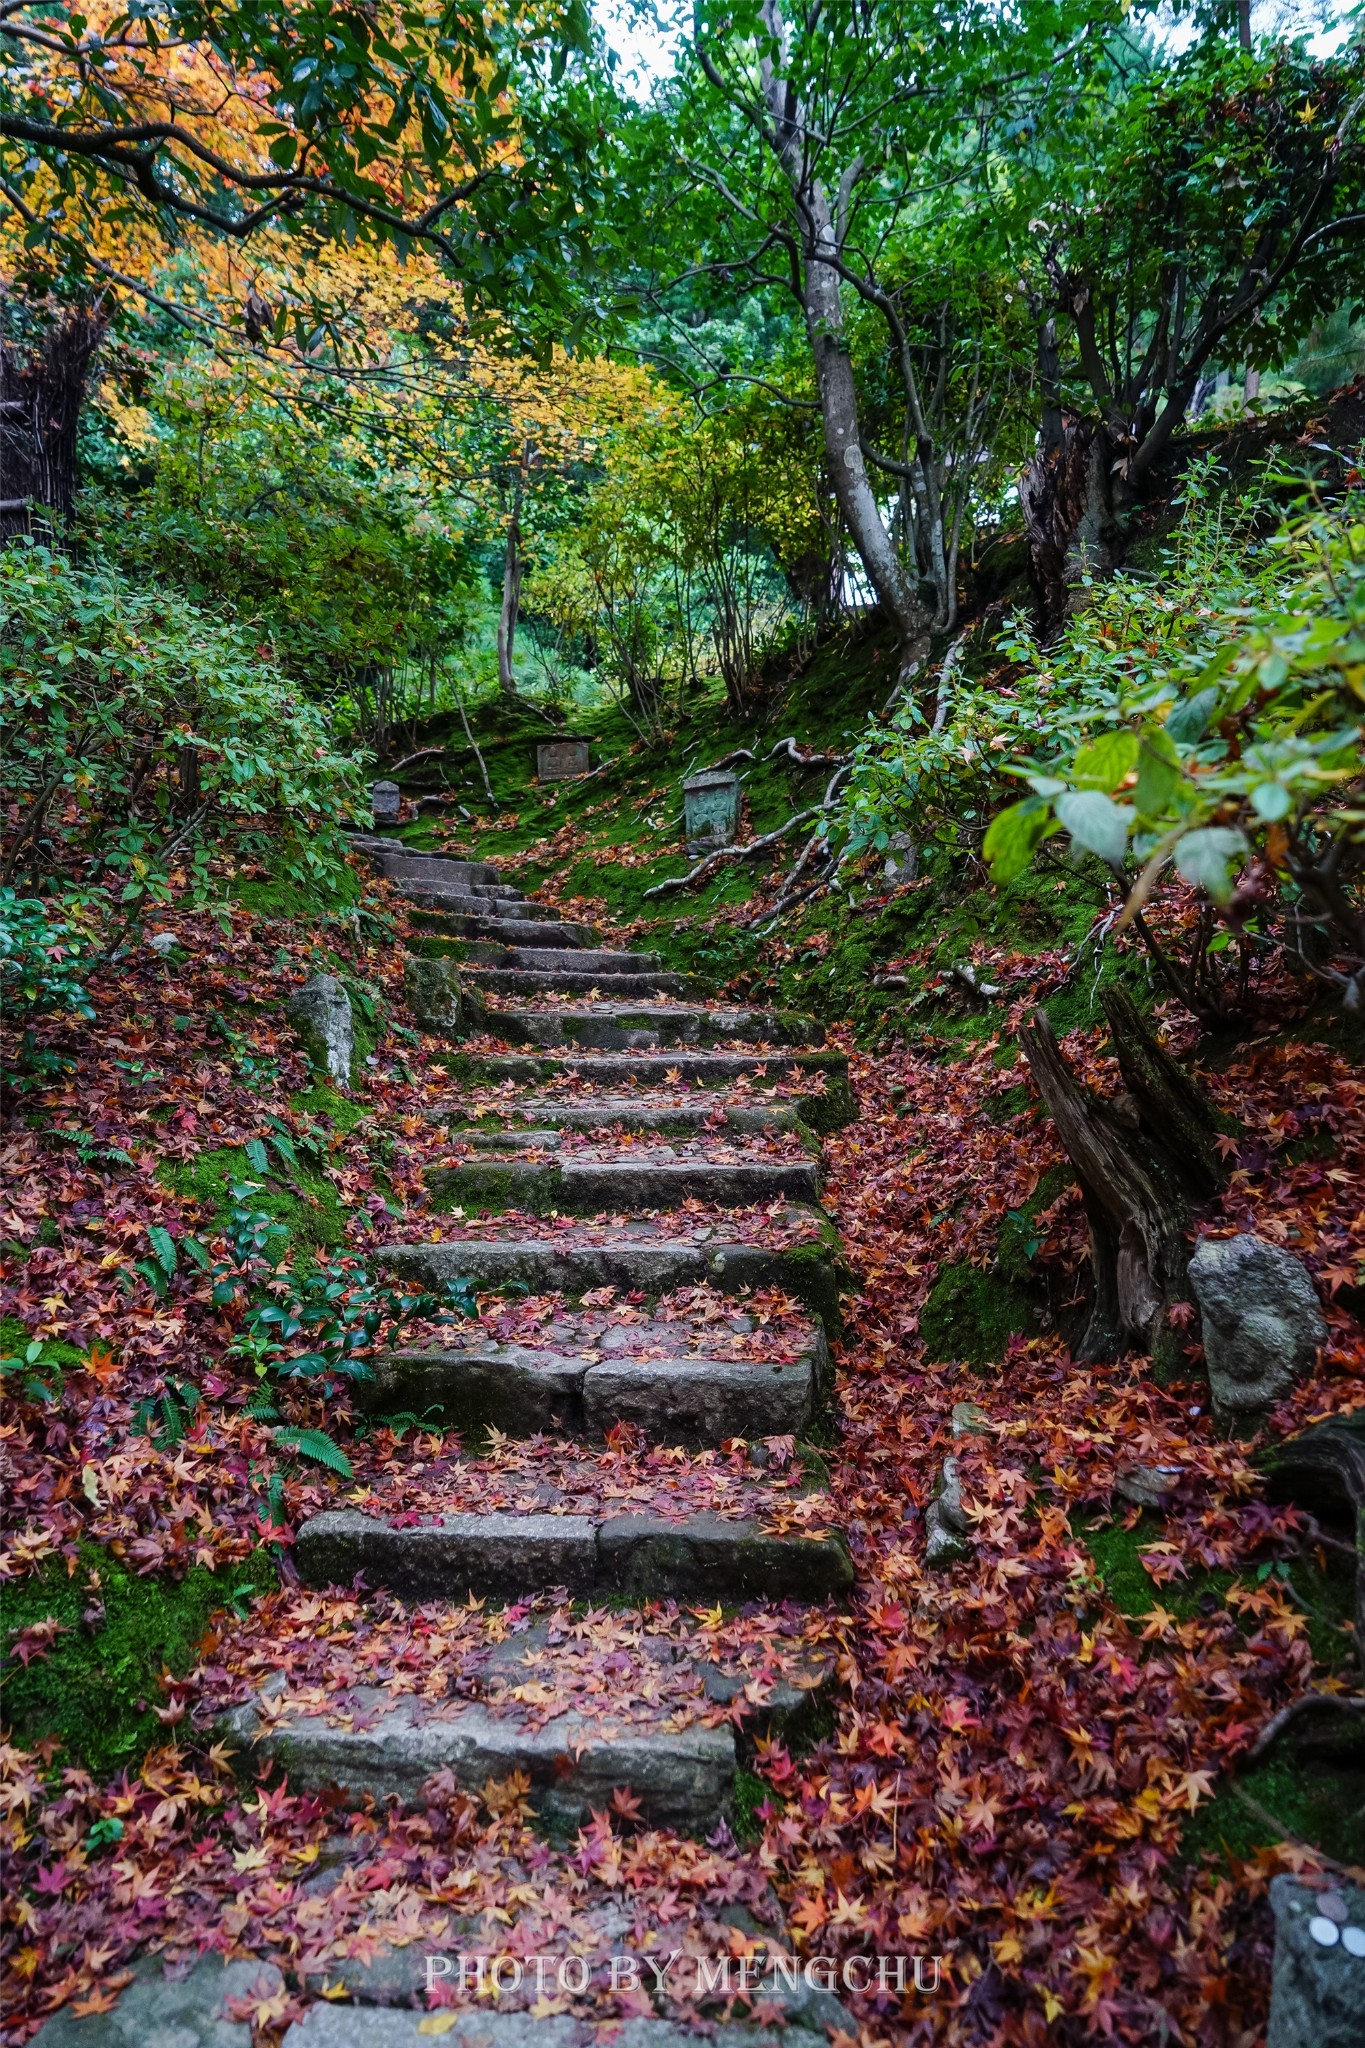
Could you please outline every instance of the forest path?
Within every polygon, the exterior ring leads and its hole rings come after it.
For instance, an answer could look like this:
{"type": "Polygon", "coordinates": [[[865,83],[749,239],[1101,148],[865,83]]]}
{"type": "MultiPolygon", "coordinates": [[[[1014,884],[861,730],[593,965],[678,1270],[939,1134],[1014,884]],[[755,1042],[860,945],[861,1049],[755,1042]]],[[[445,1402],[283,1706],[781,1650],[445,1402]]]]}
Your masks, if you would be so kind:
{"type": "MultiPolygon", "coordinates": [[[[428,1174],[439,1224],[384,1254],[388,1266],[432,1286],[463,1276],[484,1293],[534,1294],[542,1310],[529,1341],[501,1342],[485,1313],[475,1335],[382,1358],[368,1397],[379,1412],[409,1412],[459,1431],[463,1446],[511,1436],[535,1441],[539,1479],[531,1491],[487,1485],[475,1455],[397,1470],[387,1492],[304,1522],[294,1550],[301,1577],[330,1603],[396,1595],[421,1625],[439,1628],[455,1603],[505,1603],[506,1637],[453,1662],[440,1693],[395,1688],[393,1672],[300,1688],[282,1670],[228,1718],[231,1738],[284,1767],[292,1787],[414,1803],[434,1773],[474,1794],[503,1779],[529,1797],[543,1828],[563,1841],[597,1812],[704,1837],[733,1821],[756,1740],[798,1740],[827,1713],[835,1656],[812,1645],[811,1607],[835,1614],[854,1569],[812,1436],[828,1426],[840,1272],[837,1238],[821,1207],[820,1133],[855,1115],[845,1060],[808,1018],[710,1002],[651,954],[616,949],[503,883],[492,865],[412,853],[395,840],[359,842],[414,907],[425,954],[453,959],[479,1029],[451,1052],[447,1163],[428,1174]],[[624,1488],[592,1447],[677,1447],[677,1481],[624,1488]],[[636,1657],[614,1668],[602,1637],[625,1609],[642,1616],[636,1657]],[[698,1656],[696,1617],[715,1626],[715,1653],[698,1656]]],[[[288,2035],[291,2048],[341,2048],[417,2037],[420,1956],[402,1974],[407,2012],[319,2001],[288,2035]]],[[[492,2032],[486,2005],[467,2017],[485,2039],[566,2048],[591,2036],[587,2020],[502,2011],[492,2032]]],[[[841,2018],[836,2001],[805,1986],[786,1999],[792,2048],[841,2018]]],[[[690,2036],[670,2020],[630,2020],[626,2048],[665,2048],[690,2036]]],[[[351,1997],[392,2003],[391,1973],[354,1973],[351,1997]]],[[[723,2031],[746,2043],[770,2037],[739,2024],[723,2031]]],[[[516,1954],[515,1926],[496,1945],[516,1954]]]]}

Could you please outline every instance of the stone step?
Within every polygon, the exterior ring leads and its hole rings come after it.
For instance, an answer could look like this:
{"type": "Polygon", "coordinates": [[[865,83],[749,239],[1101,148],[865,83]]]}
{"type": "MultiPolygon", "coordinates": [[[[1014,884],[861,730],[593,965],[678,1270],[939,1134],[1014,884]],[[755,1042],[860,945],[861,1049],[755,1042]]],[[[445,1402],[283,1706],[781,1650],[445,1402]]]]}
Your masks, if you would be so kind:
{"type": "MultiPolygon", "coordinates": [[[[805,2023],[761,2026],[736,2019],[699,2028],[666,2018],[618,2016],[601,2030],[590,2020],[557,2013],[535,2018],[528,2010],[491,2009],[486,1997],[466,2006],[452,2005],[440,2014],[445,2048],[829,2048],[830,2029],[824,2024],[824,2010],[813,2002],[801,2009],[805,2023]]],[[[348,2004],[320,1998],[284,2034],[282,2048],[428,2048],[422,2009],[348,2004]]],[[[586,1982],[587,1964],[562,1980],[570,1986],[586,1982]]],[[[558,1983],[553,1960],[546,1968],[545,1983],[552,1992],[558,1983]]],[[[853,2039],[857,2024],[849,2019],[844,2035],[853,2039]]],[[[769,2005],[765,1978],[754,1977],[769,2005]]],[[[526,1981],[535,1984],[535,1970],[528,1965],[526,1981]]],[[[342,1975],[349,1966],[343,1963],[329,1973],[342,1975]]],[[[832,1995],[819,1993],[834,2006],[832,1995]]]]}
{"type": "Polygon", "coordinates": [[[552,946],[557,949],[591,948],[597,935],[591,926],[552,921],[554,915],[535,903],[518,907],[512,916],[476,910],[442,910],[437,902],[416,919],[419,929],[461,939],[488,939],[507,945],[552,946]]]}
{"type": "MultiPolygon", "coordinates": [[[[712,1120],[721,1118],[725,1129],[742,1133],[774,1133],[800,1130],[802,1097],[770,1104],[739,1097],[713,1101],[708,1094],[640,1096],[618,1095],[520,1098],[514,1103],[493,1105],[483,1112],[484,1122],[497,1117],[501,1128],[461,1129],[451,1122],[451,1133],[476,1146],[494,1149],[509,1143],[553,1145],[561,1132],[586,1132],[615,1127],[680,1135],[716,1127],[712,1120]],[[519,1128],[513,1119],[530,1120],[533,1129],[519,1128]]],[[[450,1113],[438,1111],[433,1115],[444,1122],[450,1113]]]]}
{"type": "Polygon", "coordinates": [[[238,1751],[239,1769],[270,1759],[286,1772],[292,1792],[337,1789],[352,1800],[396,1798],[417,1806],[422,1787],[436,1771],[447,1770],[458,1785],[472,1792],[520,1772],[530,1781],[532,1803],[543,1819],[561,1825],[579,1825],[609,1806],[614,1790],[628,1788],[640,1802],[641,1817],[651,1825],[687,1832],[715,1826],[729,1808],[737,1762],[733,1729],[697,1725],[674,1730],[632,1726],[613,1730],[579,1714],[563,1713],[539,1726],[516,1714],[498,1714],[477,1703],[450,1703],[390,1694],[377,1686],[349,1689],[336,1703],[351,1725],[333,1723],[322,1713],[264,1719],[250,1702],[221,1719],[215,1733],[238,1751]]]}
{"type": "Polygon", "coordinates": [[[494,917],[504,922],[523,921],[554,924],[558,914],[552,909],[531,903],[517,893],[496,892],[434,882],[403,881],[397,885],[402,895],[409,901],[421,907],[442,910],[454,915],[494,917]]]}
{"type": "MultiPolygon", "coordinates": [[[[539,1082],[567,1081],[571,1075],[589,1094],[633,1084],[653,1091],[691,1082],[703,1090],[723,1087],[745,1077],[770,1084],[780,1081],[809,1081],[824,1090],[803,1097],[801,1117],[813,1130],[832,1130],[856,1119],[859,1110],[848,1080],[848,1056],[834,1048],[809,1051],[744,1052],[680,1049],[566,1056],[549,1054],[460,1052],[446,1057],[446,1070],[453,1081],[476,1086],[511,1082],[527,1088],[539,1082]]],[[[490,1029],[501,1025],[503,1012],[490,1017],[490,1029]]]]}
{"type": "Polygon", "coordinates": [[[525,1218],[481,1234],[471,1225],[428,1242],[385,1245],[373,1254],[376,1264],[440,1291],[450,1281],[467,1279],[481,1292],[522,1285],[536,1294],[556,1293],[578,1298],[605,1285],[655,1298],[704,1281],[727,1295],[779,1286],[822,1320],[829,1331],[838,1330],[840,1273],[829,1223],[816,1213],[802,1212],[791,1220],[808,1225],[789,1242],[766,1243],[709,1229],[689,1229],[685,1216],[619,1224],[560,1226],[525,1218]]]}
{"type": "Polygon", "coordinates": [[[376,864],[384,874],[395,880],[415,880],[445,886],[492,888],[507,888],[513,886],[505,883],[494,864],[463,861],[449,856],[405,850],[402,854],[380,853],[376,858],[376,864]]]}
{"type": "Polygon", "coordinates": [[[472,942],[467,955],[470,963],[482,966],[598,974],[651,976],[667,972],[658,953],[596,948],[569,949],[557,947],[519,946],[503,947],[481,942],[472,942]]]}
{"type": "Polygon", "coordinates": [[[823,1043],[823,1026],[796,1013],[683,1004],[638,1004],[627,1006],[604,1002],[580,1007],[557,1006],[542,1008],[501,1006],[489,1015],[489,1029],[511,1042],[547,1048],[588,1047],[612,1051],[642,1049],[673,1045],[704,1046],[738,1042],[783,1046],[811,1046],[823,1043]]]}
{"type": "Polygon", "coordinates": [[[780,1199],[813,1203],[819,1200],[822,1184],[819,1163],[812,1158],[715,1161],[703,1157],[662,1159],[619,1158],[531,1160],[508,1155],[498,1158],[483,1157],[430,1169],[425,1178],[439,1206],[585,1215],[668,1210],[692,1199],[723,1208],[740,1208],[780,1199]]]}
{"type": "MultiPolygon", "coordinates": [[[[466,1431],[492,1427],[511,1437],[550,1433],[603,1437],[621,1421],[641,1425],[654,1441],[716,1446],[736,1437],[748,1440],[801,1433],[811,1419],[829,1375],[828,1352],[821,1326],[810,1324],[807,1348],[792,1360],[728,1359],[700,1355],[577,1355],[520,1345],[484,1342],[456,1349],[419,1348],[391,1352],[374,1361],[374,1379],[356,1384],[356,1403],[369,1411],[435,1414],[446,1426],[466,1431]]],[[[639,1354],[649,1350],[649,1325],[629,1332],[639,1354]]]]}
{"type": "Polygon", "coordinates": [[[649,997],[660,993],[684,998],[702,993],[695,976],[663,971],[640,973],[491,966],[477,963],[461,966],[461,977],[492,994],[504,996],[535,996],[547,992],[599,996],[607,1001],[649,997]]]}
{"type": "Polygon", "coordinates": [[[854,1580],[847,1544],[838,1532],[776,1536],[758,1524],[701,1512],[677,1520],[650,1514],[604,1516],[490,1512],[436,1516],[414,1527],[415,1516],[372,1517],[355,1510],[332,1510],[309,1518],[298,1530],[293,1555],[303,1581],[312,1587],[347,1586],[362,1572],[369,1588],[386,1588],[407,1601],[517,1598],[562,1587],[571,1598],[598,1599],[613,1594],[635,1600],[697,1600],[730,1605],[752,1600],[819,1602],[846,1594],[854,1580]]]}

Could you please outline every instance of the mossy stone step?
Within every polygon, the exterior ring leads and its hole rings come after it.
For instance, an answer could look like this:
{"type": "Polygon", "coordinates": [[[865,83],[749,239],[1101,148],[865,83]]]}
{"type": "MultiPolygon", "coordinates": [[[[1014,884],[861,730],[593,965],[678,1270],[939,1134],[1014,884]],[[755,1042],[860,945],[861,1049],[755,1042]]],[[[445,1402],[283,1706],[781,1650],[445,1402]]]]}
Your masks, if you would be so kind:
{"type": "MultiPolygon", "coordinates": [[[[653,1357],[613,1354],[593,1358],[508,1344],[482,1344],[461,1349],[417,1348],[390,1352],[375,1362],[374,1379],[356,1384],[357,1402],[367,1410],[410,1410],[465,1431],[491,1426],[512,1437],[546,1432],[603,1437],[621,1421],[637,1423],[656,1441],[716,1446],[733,1437],[756,1438],[799,1433],[810,1420],[829,1373],[827,1344],[819,1324],[813,1324],[806,1348],[794,1360],[719,1360],[700,1355],[653,1357]]],[[[645,1349],[651,1334],[648,1327],[632,1331],[632,1342],[645,1349]]]]}
{"type": "Polygon", "coordinates": [[[734,1042],[784,1046],[817,1046],[823,1043],[824,1029],[818,1022],[794,1012],[723,1008],[699,1005],[642,1003],[629,1006],[602,1003],[573,1008],[566,1006],[541,1009],[504,1007],[490,1013],[489,1029],[509,1042],[552,1048],[580,1046],[614,1051],[672,1046],[709,1046],[734,1042]]]}
{"type": "Polygon", "coordinates": [[[594,974],[634,974],[649,976],[664,972],[663,962],[657,953],[606,948],[569,948],[526,946],[497,946],[484,942],[470,942],[467,957],[472,964],[551,971],[590,972],[594,974]]]}
{"type": "Polygon", "coordinates": [[[493,967],[471,963],[461,968],[463,978],[492,994],[533,996],[543,993],[598,995],[607,1000],[645,999],[660,993],[678,997],[697,996],[700,992],[695,976],[665,971],[642,973],[557,969],[493,967]]]}
{"type": "MultiPolygon", "coordinates": [[[[553,1145],[562,1131],[583,1132],[613,1128],[681,1135],[716,1127],[711,1120],[720,1116],[725,1130],[745,1134],[801,1131],[803,1097],[769,1104],[738,1098],[718,1102],[704,1097],[609,1095],[560,1099],[541,1097],[487,1110],[484,1125],[476,1130],[449,1122],[450,1131],[479,1146],[537,1142],[553,1145]],[[489,1128],[486,1119],[498,1118],[500,1128],[489,1128]]],[[[438,1121],[447,1119],[449,1112],[433,1112],[438,1121]]]]}
{"type": "Polygon", "coordinates": [[[645,1514],[604,1517],[493,1512],[440,1516],[412,1527],[410,1517],[376,1518],[351,1509],[314,1515],[298,1529],[294,1554],[303,1581],[315,1587],[350,1584],[362,1572],[370,1588],[384,1587],[407,1601],[507,1598],[563,1588],[571,1598],[698,1599],[730,1605],[750,1600],[818,1602],[845,1594],[853,1584],[853,1567],[845,1540],[834,1530],[817,1537],[769,1534],[758,1524],[700,1512],[678,1520],[645,1514]]]}
{"type": "MultiPolygon", "coordinates": [[[[835,1049],[756,1052],[679,1049],[565,1055],[520,1053],[457,1053],[447,1059],[446,1070],[452,1081],[474,1086],[513,1083],[532,1088],[537,1082],[579,1081],[586,1096],[623,1086],[665,1090],[687,1082],[702,1089],[720,1089],[746,1078],[763,1084],[807,1080],[823,1087],[801,1099],[800,1116],[814,1130],[827,1132],[857,1119],[858,1105],[848,1079],[848,1055],[835,1049]]],[[[490,1027],[501,1026],[503,1012],[490,1017],[490,1027]]]]}
{"type": "Polygon", "coordinates": [[[435,903],[419,907],[414,921],[419,929],[458,939],[486,939],[513,946],[553,947],[557,949],[592,948],[597,937],[592,927],[559,920],[543,906],[531,902],[515,907],[512,915],[504,915],[498,904],[485,911],[435,903]]]}
{"type": "Polygon", "coordinates": [[[718,1237],[700,1242],[694,1237],[668,1236],[669,1218],[663,1218],[656,1234],[632,1233],[629,1229],[597,1235],[547,1228],[542,1236],[518,1222],[515,1235],[462,1238],[385,1246],[375,1251],[375,1264],[436,1288],[463,1277],[485,1292],[520,1284],[536,1294],[557,1293],[576,1298],[603,1285],[656,1298],[681,1287],[707,1282],[725,1294],[780,1286],[835,1331],[839,1325],[839,1291],[842,1269],[836,1259],[837,1240],[826,1219],[812,1214],[813,1229],[801,1243],[773,1246],[718,1237]]]}
{"type": "Polygon", "coordinates": [[[724,1208],[745,1207],[777,1199],[816,1203],[821,1193],[821,1171],[816,1159],[717,1162],[699,1158],[637,1160],[625,1155],[614,1159],[527,1160],[515,1157],[479,1158],[428,1170],[425,1178],[439,1207],[461,1206],[486,1211],[515,1209],[537,1213],[592,1215],[605,1212],[630,1213],[672,1209],[691,1199],[724,1208]]]}
{"type": "Polygon", "coordinates": [[[531,903],[517,893],[495,893],[436,882],[401,881],[397,886],[404,897],[418,906],[466,916],[488,916],[504,922],[526,922],[557,925],[557,913],[544,906],[531,903]]]}
{"type": "Polygon", "coordinates": [[[269,1758],[284,1770],[294,1791],[325,1791],[335,1787],[350,1799],[399,1797],[405,1804],[417,1805],[422,1786],[439,1770],[448,1770],[458,1785],[475,1792],[518,1771],[530,1780],[535,1810],[551,1823],[578,1825],[609,1805],[613,1791],[629,1787],[649,1824],[687,1831],[714,1827],[729,1807],[737,1763],[735,1736],[730,1727],[663,1729],[629,1726],[613,1730],[577,1713],[560,1714],[539,1727],[519,1715],[496,1713],[478,1703],[451,1703],[391,1694],[378,1687],[357,1687],[337,1699],[351,1725],[333,1725],[324,1713],[263,1718],[253,1702],[240,1706],[219,1722],[216,1734],[237,1749],[239,1770],[269,1758]]]}

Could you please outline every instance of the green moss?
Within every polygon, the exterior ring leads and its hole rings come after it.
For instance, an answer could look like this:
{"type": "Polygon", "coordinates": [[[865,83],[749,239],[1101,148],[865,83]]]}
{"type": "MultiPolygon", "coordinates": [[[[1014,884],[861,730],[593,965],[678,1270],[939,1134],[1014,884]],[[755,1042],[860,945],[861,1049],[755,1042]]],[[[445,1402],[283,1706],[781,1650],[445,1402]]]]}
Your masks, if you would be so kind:
{"type": "Polygon", "coordinates": [[[363,887],[361,877],[347,866],[339,866],[324,893],[291,880],[240,880],[233,883],[229,892],[235,900],[259,916],[285,920],[311,920],[349,907],[359,900],[363,887]]]}
{"type": "Polygon", "coordinates": [[[1341,1862],[1358,1863],[1365,1834],[1365,1743],[1358,1746],[1353,1758],[1344,1749],[1335,1757],[1305,1753],[1283,1742],[1257,1767],[1219,1785],[1212,1800],[1190,1817],[1181,1833],[1181,1858],[1193,1861],[1210,1854],[1221,1860],[1244,1860],[1257,1850],[1286,1840],[1306,1842],[1341,1862]]]}
{"type": "Polygon", "coordinates": [[[735,1775],[731,1812],[731,1827],[736,1840],[742,1846],[751,1846],[761,1841],[763,1836],[763,1823],[758,1817],[758,1809],[768,1800],[777,1800],[771,1788],[752,1771],[740,1766],[735,1775]]]}
{"type": "Polygon", "coordinates": [[[1010,1336],[1035,1328],[1029,1297],[1008,1280],[965,1263],[943,1269],[929,1294],[920,1318],[920,1333],[933,1359],[959,1359],[980,1366],[1002,1361],[1010,1336]]]}
{"type": "Polygon", "coordinates": [[[181,1578],[134,1575],[101,1548],[83,1545],[74,1577],[61,1560],[52,1560],[39,1574],[3,1588],[5,1713],[16,1741],[23,1746],[53,1735],[60,1739],[65,1761],[79,1762],[99,1775],[135,1765],[148,1746],[167,1737],[153,1710],[165,1699],[158,1679],[164,1671],[178,1677],[190,1669],[213,1612],[234,1601],[266,1590],[276,1582],[275,1566],[266,1551],[258,1551],[240,1565],[212,1571],[197,1565],[181,1578]],[[51,1618],[62,1625],[49,1652],[26,1665],[8,1654],[17,1633],[51,1618]]]}
{"type": "MultiPolygon", "coordinates": [[[[287,1226],[295,1247],[306,1252],[342,1246],[346,1240],[347,1214],[331,1182],[300,1170],[289,1189],[272,1180],[265,1183],[252,1198],[252,1205],[287,1226]]],[[[232,1205],[230,1186],[233,1181],[259,1180],[240,1148],[222,1148],[199,1155],[191,1161],[163,1161],[158,1168],[158,1178],[171,1192],[203,1204],[216,1218],[224,1221],[232,1205]]]]}

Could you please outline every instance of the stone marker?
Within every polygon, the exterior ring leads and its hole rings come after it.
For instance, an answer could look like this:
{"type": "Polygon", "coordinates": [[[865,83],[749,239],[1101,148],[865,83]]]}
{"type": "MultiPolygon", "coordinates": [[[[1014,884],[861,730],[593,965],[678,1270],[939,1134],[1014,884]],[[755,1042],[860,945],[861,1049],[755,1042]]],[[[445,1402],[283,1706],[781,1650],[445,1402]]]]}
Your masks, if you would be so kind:
{"type": "MultiPolygon", "coordinates": [[[[593,2024],[561,2013],[538,2018],[525,2011],[491,2011],[484,2001],[476,2007],[441,2012],[443,2039],[449,2048],[591,2048],[603,2038],[593,2024]]],[[[287,2030],[283,2048],[424,2048],[421,2012],[319,2002],[287,2030]]],[[[821,2026],[760,2027],[732,2021],[703,2036],[693,2028],[660,2018],[630,2017],[608,2029],[611,2048],[700,2048],[704,2040],[719,2048],[827,2048],[828,2036],[821,2026]]]]}
{"type": "Polygon", "coordinates": [[[401,792],[396,782],[381,780],[372,784],[371,795],[373,824],[376,828],[397,823],[399,818],[401,805],[401,792]]]}
{"type": "Polygon", "coordinates": [[[1313,1283],[1302,1263],[1283,1249],[1249,1233],[1225,1239],[1204,1238],[1189,1265],[1189,1279],[1201,1311],[1206,1365],[1217,1423],[1230,1434],[1244,1421],[1253,1427],[1263,1411],[1313,1368],[1317,1351],[1328,1335],[1313,1283]]]}
{"type": "Polygon", "coordinates": [[[404,996],[418,1029],[431,1034],[456,1033],[470,1028],[482,1018],[484,1006],[478,998],[462,986],[448,958],[410,955],[404,963],[404,996]]]}
{"type": "Polygon", "coordinates": [[[589,772],[590,742],[587,738],[565,736],[560,738],[539,743],[537,747],[537,779],[546,782],[580,778],[589,772]]]}
{"type": "Polygon", "coordinates": [[[344,987],[334,976],[316,973],[285,1005],[286,1012],[310,1057],[340,1086],[349,1087],[354,1046],[354,1035],[351,1002],[344,987]]]}
{"type": "Polygon", "coordinates": [[[733,843],[737,835],[739,816],[739,785],[737,775],[727,771],[706,771],[685,779],[683,784],[685,828],[688,853],[700,853],[733,843]]]}
{"type": "Polygon", "coordinates": [[[283,1979],[273,1963],[250,1959],[225,1964],[218,1955],[205,1956],[178,1982],[165,1977],[161,1956],[147,1957],[137,1967],[135,1978],[109,2012],[80,2017],[62,2010],[46,2021],[35,2038],[45,2048],[251,2048],[250,2019],[232,2020],[224,2012],[225,2000],[267,1999],[281,1992],[283,1979]]]}
{"type": "Polygon", "coordinates": [[[1271,1882],[1270,1899],[1275,1918],[1275,1949],[1267,2048],[1358,2048],[1365,2039],[1365,1890],[1345,1883],[1315,1889],[1284,1873],[1271,1882]]]}

